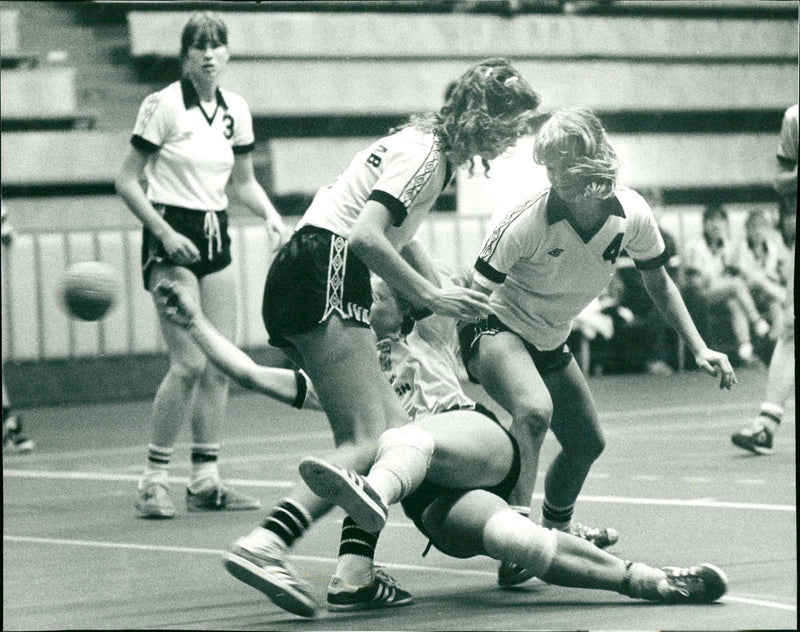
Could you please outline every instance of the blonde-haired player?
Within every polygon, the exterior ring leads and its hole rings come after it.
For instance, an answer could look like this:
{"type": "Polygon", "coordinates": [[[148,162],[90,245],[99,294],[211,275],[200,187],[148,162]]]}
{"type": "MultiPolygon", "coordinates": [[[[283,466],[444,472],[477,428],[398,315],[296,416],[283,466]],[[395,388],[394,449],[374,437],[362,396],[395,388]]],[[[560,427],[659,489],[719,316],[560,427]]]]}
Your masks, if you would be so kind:
{"type": "MultiPolygon", "coordinates": [[[[588,384],[566,344],[574,318],[610,283],[621,250],[626,250],[643,277],[645,287],[664,318],[683,337],[699,368],[720,378],[720,388],[730,388],[736,378],[726,355],[707,348],[691,319],[678,290],[665,269],[665,246],[653,214],[643,196],[617,182],[619,162],[599,119],[588,109],[574,108],[555,111],[537,133],[534,143],[534,161],[545,166],[551,185],[498,220],[485,239],[475,265],[473,285],[490,296],[490,316],[461,330],[462,354],[469,373],[512,417],[511,431],[520,445],[523,469],[511,501],[518,505],[531,505],[542,441],[551,427],[562,448],[546,471],[541,522],[545,526],[579,534],[604,547],[610,543],[609,530],[583,527],[572,522],[575,503],[590,468],[604,449],[604,439],[588,384]]],[[[502,564],[498,581],[511,586],[531,575],[513,564],[502,564]]]]}

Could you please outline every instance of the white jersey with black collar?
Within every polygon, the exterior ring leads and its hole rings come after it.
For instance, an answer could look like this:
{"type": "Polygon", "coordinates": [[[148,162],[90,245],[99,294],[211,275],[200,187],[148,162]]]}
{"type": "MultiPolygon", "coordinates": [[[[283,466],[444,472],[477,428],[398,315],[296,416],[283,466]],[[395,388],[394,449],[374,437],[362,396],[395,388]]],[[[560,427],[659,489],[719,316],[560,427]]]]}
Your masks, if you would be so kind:
{"type": "Polygon", "coordinates": [[[626,251],[640,269],[653,268],[664,264],[666,256],[664,242],[650,207],[640,195],[631,189],[621,188],[604,202],[608,216],[597,226],[583,231],[573,219],[565,203],[548,187],[501,218],[485,239],[475,265],[474,276],[477,283],[491,290],[490,307],[500,320],[541,351],[552,350],[564,343],[570,333],[573,319],[607,286],[614,273],[616,260],[622,250],[626,251]]]}
{"type": "Polygon", "coordinates": [[[145,167],[148,198],[151,202],[204,211],[221,211],[227,208],[228,202],[225,190],[234,162],[234,154],[254,151],[254,141],[252,118],[247,102],[237,94],[218,88],[216,92],[214,112],[206,112],[201,105],[197,92],[190,81],[182,80],[173,83],[163,89],[148,96],[140,107],[131,141],[134,147],[150,155],[145,167]]]}
{"type": "Polygon", "coordinates": [[[407,336],[395,335],[378,340],[379,363],[412,420],[439,413],[457,406],[472,406],[475,402],[464,393],[458,377],[458,363],[457,358],[458,342],[453,319],[437,315],[432,315],[416,323],[413,331],[407,336]]]}
{"type": "Polygon", "coordinates": [[[407,127],[375,142],[357,154],[333,184],[320,189],[299,223],[298,228],[308,224],[329,230],[346,238],[350,235],[351,229],[368,200],[374,200],[386,206],[392,215],[393,225],[386,235],[396,249],[400,250],[411,240],[425,216],[433,206],[450,178],[451,170],[435,134],[422,131],[413,127],[407,127]]]}

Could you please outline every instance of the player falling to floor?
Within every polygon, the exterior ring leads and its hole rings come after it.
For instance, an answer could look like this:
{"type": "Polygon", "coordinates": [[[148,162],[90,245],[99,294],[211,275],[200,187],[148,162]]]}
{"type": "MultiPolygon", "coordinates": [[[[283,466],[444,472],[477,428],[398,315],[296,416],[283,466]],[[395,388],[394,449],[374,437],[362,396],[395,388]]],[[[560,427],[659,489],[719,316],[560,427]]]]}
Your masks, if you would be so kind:
{"type": "MultiPolygon", "coordinates": [[[[785,405],[794,390],[795,382],[795,324],[794,301],[794,266],[795,244],[793,243],[787,290],[781,314],[781,325],[777,342],[768,368],[765,398],[758,415],[752,423],[733,434],[730,438],[735,445],[758,454],[771,454],[773,446],[773,439],[783,418],[785,405]]],[[[783,221],[793,217],[796,222],[797,205],[798,129],[798,103],[786,109],[783,118],[777,155],[777,171],[774,187],[781,199],[780,212],[783,221]]]]}
{"type": "MultiPolygon", "coordinates": [[[[288,230],[254,175],[253,161],[254,139],[251,114],[244,98],[220,87],[219,78],[229,58],[228,35],[226,24],[215,13],[193,13],[182,31],[180,51],[181,79],[144,99],[134,127],[130,149],[117,180],[117,192],[143,224],[142,267],[144,286],[150,291],[163,278],[184,284],[202,303],[207,316],[228,336],[234,335],[236,324],[236,282],[231,260],[226,188],[249,210],[265,219],[271,240],[279,241],[288,230]]],[[[177,433],[188,420],[192,424],[191,471],[186,497],[188,511],[250,510],[259,508],[261,503],[223,483],[217,466],[228,392],[228,380],[213,368],[181,329],[162,318],[159,324],[169,352],[170,364],[153,401],[151,437],[144,471],[139,481],[135,508],[143,518],[171,518],[176,512],[169,494],[168,471],[177,433]]]]}
{"type": "MultiPolygon", "coordinates": [[[[482,554],[516,563],[547,582],[565,585],[615,590],[629,596],[668,603],[709,602],[719,598],[726,591],[726,575],[712,565],[659,569],[622,560],[571,534],[547,530],[522,517],[505,502],[519,475],[519,453],[514,439],[491,412],[466,396],[458,379],[454,322],[436,315],[415,323],[412,306],[377,277],[372,277],[373,302],[370,314],[382,370],[415,423],[385,431],[379,441],[376,462],[366,479],[315,457],[303,461],[300,471],[315,492],[345,506],[353,521],[369,533],[381,530],[391,503],[401,501],[407,514],[441,551],[459,558],[482,554]]],[[[189,296],[177,285],[164,283],[159,286],[159,308],[176,323],[185,327],[212,362],[239,384],[299,408],[320,409],[313,387],[302,373],[258,365],[215,330],[189,296]]],[[[329,586],[328,608],[345,611],[353,606],[347,581],[336,573],[329,586]]],[[[389,583],[385,590],[404,604],[412,600],[406,592],[389,583]]]]}
{"type": "MultiPolygon", "coordinates": [[[[373,270],[411,301],[418,309],[469,320],[486,313],[486,296],[462,287],[438,287],[424,276],[429,265],[411,240],[456,169],[480,156],[485,162],[498,156],[528,132],[539,97],[506,59],[489,59],[476,64],[459,77],[440,111],[412,117],[406,125],[360,151],[334,183],[319,190],[291,239],[277,254],[267,275],[262,312],[270,343],[283,349],[312,379],[332,430],[336,448],[330,459],[344,467],[365,472],[374,459],[377,439],[386,428],[407,423],[409,418],[381,373],[368,320],[371,298],[369,273],[373,270]]],[[[237,578],[261,591],[281,607],[302,616],[314,616],[318,607],[307,588],[286,564],[290,549],[314,522],[333,507],[312,493],[300,479],[257,528],[238,540],[227,557],[226,568],[237,578]]],[[[349,564],[354,601],[362,598],[355,586],[371,587],[362,600],[366,605],[395,605],[396,589],[384,590],[383,578],[373,572],[374,538],[362,535],[360,564],[349,564]]]]}
{"type": "MultiPolygon", "coordinates": [[[[589,386],[566,344],[575,317],[610,284],[620,252],[626,251],[641,274],[646,290],[663,317],[681,335],[700,369],[718,377],[720,388],[730,388],[737,380],[726,355],[709,349],[693,324],[679,291],[665,269],[665,246],[653,213],[642,196],[617,182],[619,161],[597,116],[585,108],[556,110],[540,128],[534,140],[534,161],[546,167],[550,185],[499,219],[486,236],[474,267],[473,286],[489,294],[491,314],[482,321],[467,324],[460,330],[461,350],[470,378],[478,382],[512,417],[511,431],[519,443],[523,468],[511,502],[531,506],[542,443],[550,427],[561,448],[547,469],[541,513],[541,525],[569,531],[576,502],[592,464],[603,452],[605,441],[589,386]]],[[[511,585],[526,578],[526,572],[506,563],[499,570],[502,581],[511,585]]]]}

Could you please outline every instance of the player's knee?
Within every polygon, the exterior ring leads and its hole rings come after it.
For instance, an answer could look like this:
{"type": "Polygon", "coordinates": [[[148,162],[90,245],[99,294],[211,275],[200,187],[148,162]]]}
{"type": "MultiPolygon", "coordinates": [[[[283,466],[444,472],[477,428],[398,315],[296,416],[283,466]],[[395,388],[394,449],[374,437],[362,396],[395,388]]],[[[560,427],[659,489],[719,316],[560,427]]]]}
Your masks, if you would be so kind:
{"type": "Polygon", "coordinates": [[[378,459],[390,449],[396,447],[401,447],[416,450],[424,459],[426,468],[429,465],[433,454],[435,445],[432,435],[426,430],[415,424],[411,423],[397,428],[391,428],[383,432],[378,442],[378,459]]]}
{"type": "Polygon", "coordinates": [[[532,435],[536,436],[545,434],[549,428],[553,412],[552,402],[548,401],[525,402],[512,416],[514,423],[527,427],[532,435]]]}

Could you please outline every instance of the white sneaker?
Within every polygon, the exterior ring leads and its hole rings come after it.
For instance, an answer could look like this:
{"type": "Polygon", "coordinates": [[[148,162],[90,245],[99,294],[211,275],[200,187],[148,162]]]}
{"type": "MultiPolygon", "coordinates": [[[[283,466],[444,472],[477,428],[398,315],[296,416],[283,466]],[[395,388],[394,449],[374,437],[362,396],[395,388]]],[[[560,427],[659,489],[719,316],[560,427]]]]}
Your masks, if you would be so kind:
{"type": "Polygon", "coordinates": [[[265,594],[272,602],[286,611],[303,617],[312,618],[317,616],[318,608],[317,604],[311,595],[310,585],[297,577],[296,573],[286,561],[287,553],[285,549],[268,542],[255,546],[251,538],[239,538],[231,551],[224,554],[224,565],[227,571],[236,578],[265,594]]]}

